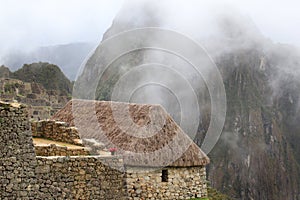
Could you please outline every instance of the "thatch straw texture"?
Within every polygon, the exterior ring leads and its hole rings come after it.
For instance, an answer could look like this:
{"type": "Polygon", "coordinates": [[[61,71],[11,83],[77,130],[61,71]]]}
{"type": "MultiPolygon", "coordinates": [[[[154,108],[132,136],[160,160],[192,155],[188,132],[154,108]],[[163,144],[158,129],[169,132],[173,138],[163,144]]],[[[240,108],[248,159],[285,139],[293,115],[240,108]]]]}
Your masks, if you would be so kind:
{"type": "Polygon", "coordinates": [[[77,126],[81,138],[95,139],[99,142],[103,143],[109,147],[116,147],[118,150],[117,154],[123,154],[125,165],[134,166],[162,167],[165,166],[184,167],[193,166],[203,166],[209,163],[209,158],[202,151],[182,130],[162,107],[158,105],[154,105],[132,104],[115,102],[99,101],[77,100],[72,100],[62,109],[54,115],[52,119],[66,122],[73,126],[77,126]]]}

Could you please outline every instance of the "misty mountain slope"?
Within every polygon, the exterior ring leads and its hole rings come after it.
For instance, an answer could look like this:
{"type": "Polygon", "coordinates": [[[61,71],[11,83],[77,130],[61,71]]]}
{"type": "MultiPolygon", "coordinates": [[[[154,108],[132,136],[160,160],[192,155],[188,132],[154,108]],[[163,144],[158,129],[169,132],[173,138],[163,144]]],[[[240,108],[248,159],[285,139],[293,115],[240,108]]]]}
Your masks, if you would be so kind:
{"type": "MultiPolygon", "coordinates": [[[[300,117],[299,108],[299,75],[298,71],[300,54],[295,49],[282,45],[276,44],[264,37],[249,19],[229,14],[218,17],[216,27],[211,38],[197,38],[204,46],[220,70],[224,82],[227,99],[227,109],[225,125],[220,139],[212,152],[208,155],[211,159],[211,163],[208,168],[208,177],[213,187],[227,194],[235,199],[250,200],[254,199],[269,200],[300,200],[300,181],[299,157],[300,127],[298,122],[300,117]]],[[[144,51],[122,58],[111,65],[109,69],[105,71],[101,81],[92,86],[98,87],[96,98],[110,100],[111,95],[114,85],[121,76],[135,66],[151,60],[146,60],[148,52],[144,51]]],[[[160,12],[151,12],[151,8],[147,7],[147,15],[142,17],[137,23],[133,19],[137,18],[144,8],[143,4],[139,8],[131,10],[129,16],[126,4],[114,21],[112,27],[106,32],[104,39],[108,38],[119,32],[139,27],[156,26],[164,26],[165,20],[160,18],[160,12]]],[[[203,81],[197,79],[193,82],[191,77],[193,84],[198,83],[196,91],[201,109],[201,120],[195,140],[200,146],[210,121],[210,108],[209,95],[202,85],[203,81]]],[[[90,59],[87,63],[86,67],[79,79],[81,83],[87,83],[91,80],[95,80],[97,70],[94,66],[95,59],[90,59]]],[[[101,60],[105,60],[109,53],[109,49],[103,49],[97,52],[98,63],[97,67],[101,67],[101,60]]],[[[174,102],[167,98],[165,108],[175,116],[178,111],[174,102]]],[[[177,60],[166,55],[159,59],[170,61],[170,66],[177,64],[177,60]]],[[[78,84],[78,91],[88,91],[87,85],[78,84]]],[[[159,94],[153,93],[144,95],[145,101],[159,94]]],[[[148,75],[133,78],[137,83],[148,75]]],[[[175,87],[178,80],[171,79],[175,87]]],[[[89,98],[94,96],[90,93],[85,96],[89,98]]],[[[197,30],[204,27],[193,27],[197,30]]],[[[197,36],[197,32],[192,34],[197,36]]]]}
{"type": "Polygon", "coordinates": [[[53,90],[60,91],[62,95],[70,95],[72,92],[72,84],[68,78],[63,73],[58,66],[52,64],[39,62],[39,63],[26,64],[20,69],[12,73],[11,73],[10,77],[13,78],[21,80],[24,82],[34,83],[38,83],[42,85],[45,89],[49,90],[53,90]]]}
{"type": "Polygon", "coordinates": [[[74,43],[70,44],[51,46],[47,46],[38,48],[29,52],[11,52],[7,54],[2,57],[2,61],[4,65],[9,66],[12,71],[16,70],[23,66],[23,64],[27,63],[40,62],[48,62],[60,66],[62,70],[70,80],[75,80],[78,71],[81,65],[86,58],[89,54],[94,48],[95,44],[91,43],[74,43]]]}
{"type": "Polygon", "coordinates": [[[277,117],[283,112],[274,105],[270,103],[272,90],[269,84],[268,78],[272,72],[272,66],[266,66],[267,69],[261,68],[262,52],[240,50],[233,55],[230,60],[219,59],[218,66],[231,69],[224,79],[227,94],[228,106],[226,121],[223,133],[221,139],[213,151],[210,155],[212,162],[209,168],[209,178],[213,186],[237,199],[299,199],[299,165],[295,158],[295,154],[287,138],[288,134],[284,130],[282,121],[277,117]],[[238,59],[237,63],[230,62],[238,59]]]}

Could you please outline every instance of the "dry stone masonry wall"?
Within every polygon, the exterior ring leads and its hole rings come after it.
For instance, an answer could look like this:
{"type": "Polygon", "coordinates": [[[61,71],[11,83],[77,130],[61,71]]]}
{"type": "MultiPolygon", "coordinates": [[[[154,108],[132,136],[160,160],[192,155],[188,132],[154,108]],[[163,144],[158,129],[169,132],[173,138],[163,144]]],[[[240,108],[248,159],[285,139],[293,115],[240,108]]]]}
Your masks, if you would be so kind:
{"type": "Polygon", "coordinates": [[[34,199],[38,186],[36,183],[36,178],[34,172],[37,163],[34,152],[34,148],[30,130],[28,129],[30,127],[26,110],[22,105],[16,104],[11,104],[0,102],[0,199],[34,199]]]}
{"type": "Polygon", "coordinates": [[[116,167],[123,167],[122,160],[116,156],[112,157],[70,157],[66,156],[62,157],[36,157],[33,144],[29,121],[28,120],[27,111],[24,106],[16,104],[11,104],[0,102],[0,195],[0,199],[7,200],[18,199],[22,200],[37,199],[97,199],[107,199],[118,200],[127,199],[125,184],[124,174],[103,164],[108,163],[116,167]]]}
{"type": "Polygon", "coordinates": [[[168,168],[164,169],[165,175],[163,175],[163,170],[158,170],[154,171],[152,170],[142,171],[136,172],[137,169],[128,169],[126,176],[129,199],[131,200],[146,199],[152,200],[153,199],[168,199],[172,200],[177,199],[189,199],[199,197],[207,197],[206,172],[205,167],[190,167],[186,168],[184,167],[182,168],[168,168]],[[165,176],[166,180],[162,181],[162,175],[165,176]]]}
{"type": "MultiPolygon", "coordinates": [[[[123,161],[120,156],[71,156],[78,153],[82,154],[86,153],[83,147],[81,150],[85,152],[72,152],[68,149],[53,145],[42,147],[37,146],[36,151],[38,155],[47,155],[43,157],[36,156],[26,108],[23,105],[0,102],[0,199],[6,200],[17,199],[25,200],[36,199],[56,199],[60,200],[69,199],[71,200],[76,199],[131,200],[148,199],[187,199],[207,196],[205,167],[194,167],[168,168],[164,169],[166,173],[164,175],[161,170],[156,171],[150,170],[137,173],[134,168],[126,167],[126,173],[123,173],[124,165],[123,161]],[[55,154],[60,156],[51,156],[55,154]]],[[[65,142],[69,142],[79,137],[76,129],[70,128],[65,124],[52,121],[44,121],[31,124],[35,136],[50,138],[65,142]],[[53,135],[48,135],[48,133],[58,133],[53,135]]]]}
{"type": "Polygon", "coordinates": [[[41,196],[42,199],[87,199],[85,200],[94,199],[99,199],[106,200],[110,199],[123,200],[127,199],[125,184],[125,178],[124,174],[117,170],[112,169],[103,163],[109,163],[117,168],[118,167],[123,167],[122,161],[117,157],[51,157],[37,157],[38,165],[36,172],[39,181],[40,191],[44,192],[41,196]]]}
{"type": "Polygon", "coordinates": [[[84,147],[80,148],[69,148],[65,146],[58,146],[54,144],[49,144],[51,145],[43,146],[45,145],[39,146],[35,145],[35,152],[37,156],[75,156],[84,155],[88,155],[90,154],[88,150],[85,148],[84,147]]]}
{"type": "Polygon", "coordinates": [[[64,142],[72,144],[80,145],[80,137],[78,132],[76,128],[68,126],[68,124],[63,122],[59,122],[51,120],[43,120],[39,121],[31,122],[31,128],[33,137],[38,137],[50,139],[57,141],[64,142]]]}

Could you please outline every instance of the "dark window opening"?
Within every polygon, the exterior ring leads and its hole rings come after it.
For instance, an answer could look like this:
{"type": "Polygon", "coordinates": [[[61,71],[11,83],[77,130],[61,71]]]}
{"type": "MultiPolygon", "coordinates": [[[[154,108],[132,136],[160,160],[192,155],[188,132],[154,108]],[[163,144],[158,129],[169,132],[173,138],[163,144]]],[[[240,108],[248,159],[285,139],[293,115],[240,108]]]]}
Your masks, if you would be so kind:
{"type": "Polygon", "coordinates": [[[168,170],[164,169],[163,171],[162,169],[162,177],[161,175],[162,179],[162,182],[168,182],[168,170]]]}

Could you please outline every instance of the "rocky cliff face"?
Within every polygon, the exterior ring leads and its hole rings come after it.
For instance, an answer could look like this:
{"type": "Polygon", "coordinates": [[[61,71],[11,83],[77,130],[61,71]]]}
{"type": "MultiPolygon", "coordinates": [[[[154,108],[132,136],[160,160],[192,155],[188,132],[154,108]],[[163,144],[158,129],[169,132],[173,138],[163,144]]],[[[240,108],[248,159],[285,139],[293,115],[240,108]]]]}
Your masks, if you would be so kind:
{"type": "Polygon", "coordinates": [[[287,107],[279,106],[275,102],[280,101],[288,105],[288,98],[283,95],[274,95],[274,89],[270,84],[270,79],[274,72],[274,65],[269,62],[270,57],[266,57],[262,58],[263,52],[251,49],[245,51],[241,50],[237,53],[220,58],[217,65],[224,69],[224,80],[226,88],[227,98],[227,114],[225,126],[220,140],[213,151],[210,155],[212,162],[209,168],[209,178],[213,186],[237,199],[299,199],[299,163],[296,159],[296,151],[293,147],[290,139],[290,133],[287,129],[286,123],[287,111],[287,107]]]}

